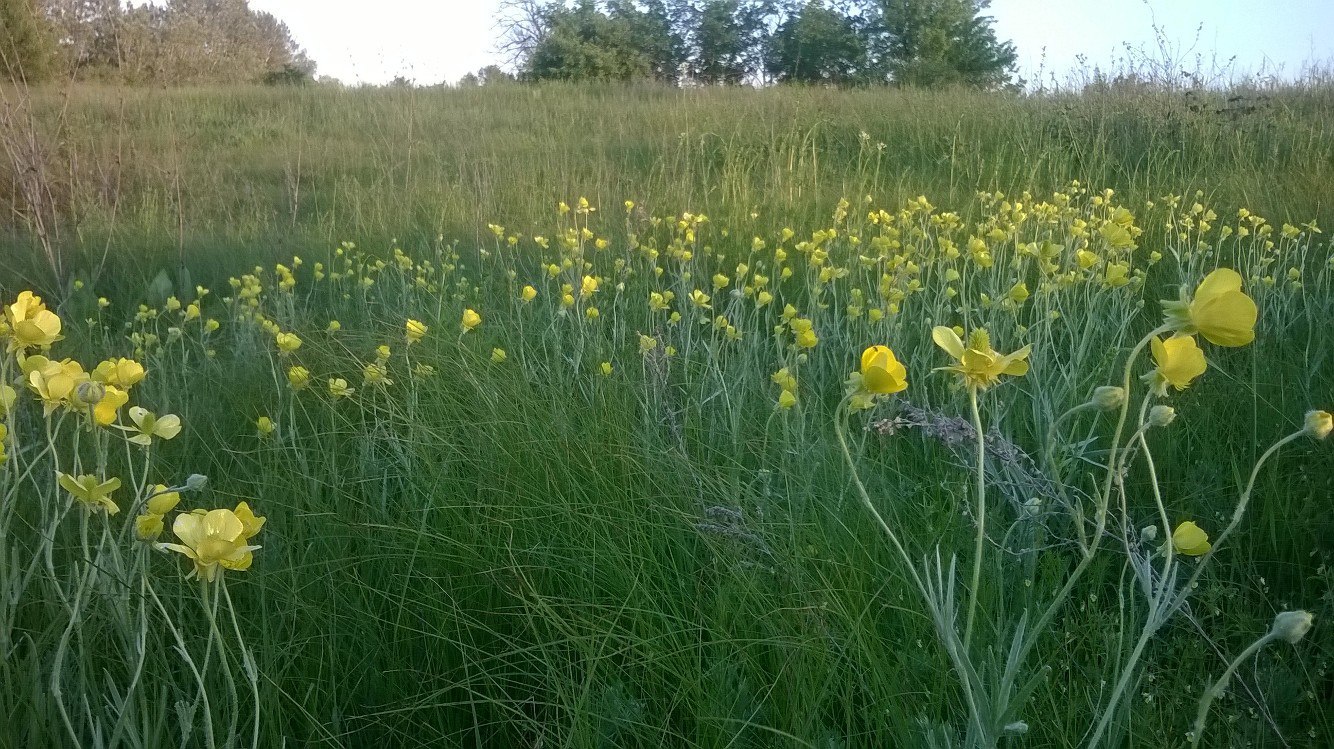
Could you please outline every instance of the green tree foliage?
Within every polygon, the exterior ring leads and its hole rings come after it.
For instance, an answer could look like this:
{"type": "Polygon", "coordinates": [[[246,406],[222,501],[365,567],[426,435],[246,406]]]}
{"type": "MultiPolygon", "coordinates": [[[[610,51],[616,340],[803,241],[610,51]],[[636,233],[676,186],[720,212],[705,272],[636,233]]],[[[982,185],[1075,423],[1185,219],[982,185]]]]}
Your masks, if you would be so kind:
{"type": "Polygon", "coordinates": [[[591,0],[581,0],[573,6],[554,3],[546,8],[545,29],[528,56],[524,68],[525,77],[532,80],[628,80],[652,77],[665,63],[660,49],[655,55],[654,44],[646,44],[653,20],[629,2],[614,2],[604,9],[591,0]]]}
{"type": "Polygon", "coordinates": [[[768,1],[746,0],[706,0],[694,10],[691,26],[691,52],[688,70],[693,80],[707,84],[733,84],[742,83],[761,67],[763,50],[768,30],[768,22],[775,12],[774,4],[768,1]]]}
{"type": "Polygon", "coordinates": [[[45,0],[47,13],[58,30],[59,44],[70,67],[79,77],[114,80],[119,82],[169,84],[248,82],[296,82],[313,76],[314,66],[292,38],[286,25],[269,13],[253,11],[246,0],[170,0],[164,5],[122,6],[118,0],[45,0]]]}
{"type": "Polygon", "coordinates": [[[58,71],[58,58],[55,33],[36,0],[0,0],[0,80],[38,82],[49,78],[58,71]]]}
{"type": "Polygon", "coordinates": [[[766,70],[773,78],[783,82],[845,84],[864,80],[870,67],[865,39],[851,16],[817,0],[811,0],[789,14],[768,40],[766,70]]]}
{"type": "Polygon", "coordinates": [[[738,84],[768,76],[777,81],[834,84],[890,82],[916,86],[962,85],[992,89],[1009,83],[1016,55],[1012,44],[996,39],[992,19],[984,14],[990,0],[505,0],[503,47],[527,79],[625,79],[648,78],[677,83],[738,84]]]}
{"type": "Polygon", "coordinates": [[[996,88],[1011,82],[1016,55],[1013,43],[998,41],[991,17],[983,14],[990,5],[990,0],[876,0],[880,16],[878,28],[872,27],[873,44],[881,47],[882,66],[892,81],[900,85],[931,87],[961,85],[983,88],[996,88]]]}

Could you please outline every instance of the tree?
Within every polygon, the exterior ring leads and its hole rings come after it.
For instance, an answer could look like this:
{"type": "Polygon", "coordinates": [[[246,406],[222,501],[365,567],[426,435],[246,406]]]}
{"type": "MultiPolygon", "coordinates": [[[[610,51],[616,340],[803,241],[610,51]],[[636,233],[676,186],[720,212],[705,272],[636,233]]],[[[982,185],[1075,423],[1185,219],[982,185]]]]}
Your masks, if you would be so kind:
{"type": "Polygon", "coordinates": [[[768,41],[766,68],[773,77],[782,82],[841,84],[853,83],[865,79],[868,67],[866,43],[851,16],[817,0],[810,0],[806,4],[788,15],[768,41]]]}
{"type": "Polygon", "coordinates": [[[616,16],[603,11],[591,0],[581,0],[571,7],[556,2],[548,7],[544,33],[523,64],[524,76],[532,80],[554,79],[561,80],[632,80],[652,77],[655,69],[655,57],[645,50],[641,36],[642,27],[628,11],[632,6],[627,3],[614,3],[613,8],[620,11],[616,16]]]}
{"type": "Polygon", "coordinates": [[[692,51],[689,67],[691,77],[704,84],[740,84],[760,71],[764,43],[768,32],[768,21],[775,11],[773,3],[769,0],[706,0],[695,14],[692,32],[692,51]]]}
{"type": "Polygon", "coordinates": [[[48,79],[58,71],[58,51],[54,29],[45,17],[36,0],[0,0],[0,79],[31,82],[38,82],[48,79]]]}
{"type": "Polygon", "coordinates": [[[996,37],[992,18],[982,14],[990,5],[990,0],[878,0],[880,15],[879,31],[883,45],[883,65],[892,81],[898,85],[921,86],[962,85],[983,88],[996,88],[1011,82],[1017,54],[1012,42],[1000,42],[996,37]]]}

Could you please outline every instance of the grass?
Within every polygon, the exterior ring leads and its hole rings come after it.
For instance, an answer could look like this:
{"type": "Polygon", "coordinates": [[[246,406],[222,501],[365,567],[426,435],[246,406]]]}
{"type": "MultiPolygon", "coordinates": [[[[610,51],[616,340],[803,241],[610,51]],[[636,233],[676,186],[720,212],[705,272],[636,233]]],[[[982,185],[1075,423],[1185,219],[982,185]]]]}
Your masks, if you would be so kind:
{"type": "MultiPolygon", "coordinates": [[[[77,412],[54,418],[49,452],[39,399],[22,388],[8,423],[10,460],[0,471],[1,591],[0,746],[69,745],[72,732],[84,746],[205,745],[203,693],[217,746],[967,746],[965,695],[905,567],[861,505],[833,432],[835,405],[864,345],[890,343],[908,368],[910,389],[853,418],[852,459],[873,500],[918,558],[957,554],[964,589],[975,539],[971,445],[946,418],[969,416],[929,337],[931,324],[987,325],[998,349],[1033,343],[1032,371],[982,395],[981,420],[1037,462],[988,461],[989,512],[974,659],[993,679],[1020,615],[1042,610],[1079,559],[1072,526],[1052,503],[1033,520],[1022,507],[1054,476],[1092,494],[1107,461],[1108,418],[1076,418],[1050,463],[1040,453],[1054,417],[1118,377],[1128,349],[1159,321],[1159,304],[1218,264],[1240,268],[1262,312],[1254,346],[1208,347],[1209,373],[1170,402],[1179,420],[1148,437],[1171,522],[1194,519],[1216,539],[1256,458],[1330,399],[1334,273],[1324,235],[1280,236],[1283,223],[1333,226],[1329,90],[1274,91],[1255,113],[1148,92],[1031,98],[882,91],[601,89],[547,86],[452,91],[292,89],[37,92],[31,104],[46,140],[67,276],[57,284],[24,229],[7,235],[0,297],[36,287],[66,323],[53,357],[135,356],[150,370],[130,402],[183,417],[187,431],[144,452],[126,450],[117,431],[80,432],[77,412]],[[148,484],[207,474],[207,490],[183,493],[182,509],[232,507],[243,498],[267,518],[251,570],[224,574],[240,637],[221,603],[216,637],[180,559],[135,543],[80,542],[79,513],[46,477],[74,462],[124,479],[119,516],[89,520],[119,533],[148,484]],[[200,302],[216,333],[163,307],[172,286],[187,301],[196,282],[214,290],[200,302]],[[1051,289],[1025,244],[1052,240],[1071,282],[1051,289]],[[1034,203],[1071,197],[1053,225],[1015,218],[1013,202],[1027,188],[1034,203]],[[1244,206],[1274,224],[1275,252],[1258,236],[1221,238],[1244,206]],[[1134,214],[1137,250],[1116,249],[1101,236],[1118,205],[1134,214]],[[588,260],[601,288],[563,308],[561,282],[580,292],[581,266],[547,274],[562,259],[588,260]],[[826,264],[849,273],[823,282],[802,242],[833,227],[826,264]],[[813,322],[820,343],[801,355],[782,314],[785,303],[813,322]],[[780,411],[771,373],[785,365],[799,377],[797,407],[780,411]],[[891,232],[865,215],[883,206],[902,233],[869,267],[857,260],[891,232]],[[393,348],[386,389],[361,381],[378,344],[393,348]],[[971,259],[968,237],[1002,225],[990,267],[971,259]],[[1089,221],[1096,266],[1079,269],[1073,219],[1089,221]],[[282,358],[255,312],[305,341],[282,358]],[[650,291],[675,291],[678,325],[645,304],[650,291]],[[261,265],[254,308],[227,282],[261,265]],[[920,194],[961,217],[956,228],[907,203],[920,194]],[[316,375],[309,390],[292,393],[284,373],[296,362],[316,375]],[[345,377],[358,393],[340,402],[323,389],[327,377],[345,377]],[[1123,261],[1134,275],[1126,286],[1104,284],[1107,265],[1123,261]],[[431,326],[422,344],[403,345],[407,317],[431,326]],[[609,249],[559,240],[585,224],[609,249]],[[179,653],[168,620],[203,673],[202,691],[179,653]],[[1184,229],[1181,218],[1217,211],[1210,233],[1184,229]],[[768,274],[775,302],[755,306],[755,273],[768,274]],[[25,582],[16,572],[49,549],[53,563],[25,582]],[[252,700],[240,640],[254,653],[258,700],[252,700]],[[1019,305],[1000,301],[1022,279],[1033,294],[1019,305]],[[282,292],[275,261],[294,269],[296,288],[282,292]],[[686,300],[697,287],[714,296],[707,314],[686,300]],[[483,314],[476,331],[458,328],[465,307],[483,314]],[[85,577],[87,606],[73,617],[70,602],[85,577]],[[259,415],[279,423],[270,439],[254,433],[259,415]],[[52,655],[71,621],[68,659],[52,655]],[[723,313],[742,339],[709,323],[723,313]],[[600,211],[579,214],[580,194],[600,211]],[[949,260],[942,238],[964,250],[949,260]]],[[[1153,639],[1105,746],[1184,746],[1203,689],[1285,609],[1313,611],[1317,629],[1295,646],[1273,645],[1243,667],[1213,711],[1204,746],[1322,746],[1334,742],[1330,558],[1330,445],[1300,439],[1263,468],[1246,521],[1206,568],[1189,606],[1153,639]]],[[[1152,479],[1134,460],[1107,541],[1023,668],[1042,677],[1019,715],[1029,731],[1002,746],[1085,746],[1147,609],[1131,566],[1153,551],[1134,530],[1155,523],[1152,479]]]]}

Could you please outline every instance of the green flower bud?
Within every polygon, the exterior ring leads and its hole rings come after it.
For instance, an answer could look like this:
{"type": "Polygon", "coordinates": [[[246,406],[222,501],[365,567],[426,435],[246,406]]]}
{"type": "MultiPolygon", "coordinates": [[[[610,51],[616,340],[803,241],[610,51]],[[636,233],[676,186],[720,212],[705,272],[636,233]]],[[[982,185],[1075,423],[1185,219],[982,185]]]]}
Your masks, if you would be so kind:
{"type": "Polygon", "coordinates": [[[1276,616],[1271,631],[1271,635],[1283,639],[1289,643],[1296,644],[1309,632],[1313,625],[1313,615],[1306,610],[1280,612],[1276,616]]]}
{"type": "Polygon", "coordinates": [[[1097,408],[1108,411],[1120,408],[1124,403],[1126,399],[1126,393],[1124,388],[1117,386],[1099,386],[1094,392],[1091,401],[1097,408]]]}
{"type": "Polygon", "coordinates": [[[1158,405],[1151,408],[1148,417],[1148,424],[1155,427],[1166,427],[1175,419],[1176,413],[1174,407],[1163,405],[1158,405]]]}

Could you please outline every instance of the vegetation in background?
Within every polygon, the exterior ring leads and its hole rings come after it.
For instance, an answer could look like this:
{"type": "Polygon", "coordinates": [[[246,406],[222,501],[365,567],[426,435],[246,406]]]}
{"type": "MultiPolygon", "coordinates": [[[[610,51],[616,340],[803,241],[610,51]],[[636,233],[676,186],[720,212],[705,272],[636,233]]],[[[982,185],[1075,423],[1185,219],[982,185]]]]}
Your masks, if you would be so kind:
{"type": "Polygon", "coordinates": [[[117,0],[2,0],[0,8],[0,56],[6,62],[3,71],[10,80],[39,81],[54,77],[98,80],[129,84],[282,83],[310,80],[316,68],[292,38],[286,25],[269,13],[251,10],[246,0],[173,0],[161,5],[145,4],[129,5],[117,0]]]}
{"type": "Polygon", "coordinates": [[[846,84],[891,83],[920,86],[958,85],[993,89],[1010,83],[1016,56],[1012,45],[996,40],[986,0],[764,0],[508,0],[503,17],[508,25],[504,45],[515,65],[528,80],[629,80],[650,78],[673,83],[732,84],[771,81],[846,84]]]}

